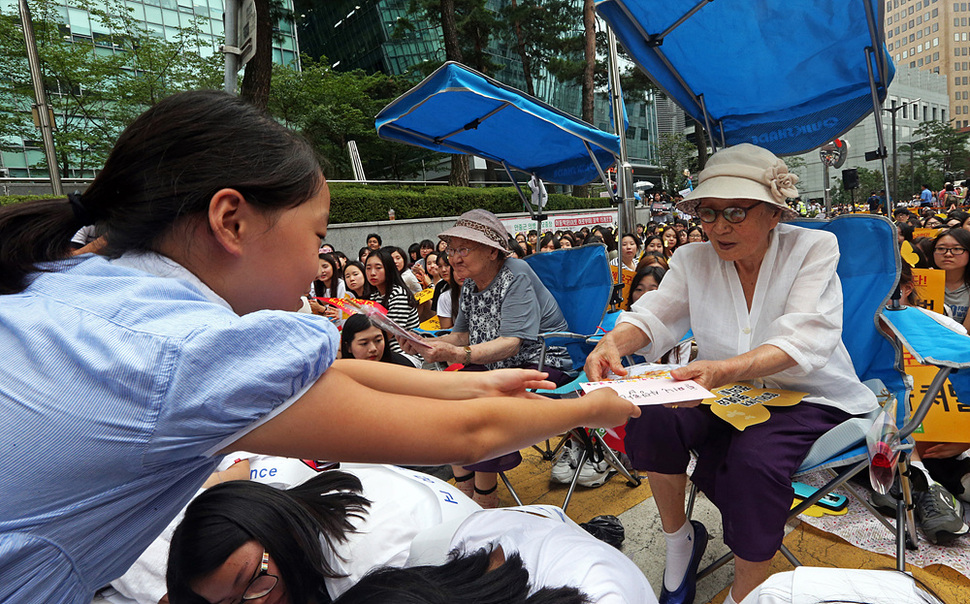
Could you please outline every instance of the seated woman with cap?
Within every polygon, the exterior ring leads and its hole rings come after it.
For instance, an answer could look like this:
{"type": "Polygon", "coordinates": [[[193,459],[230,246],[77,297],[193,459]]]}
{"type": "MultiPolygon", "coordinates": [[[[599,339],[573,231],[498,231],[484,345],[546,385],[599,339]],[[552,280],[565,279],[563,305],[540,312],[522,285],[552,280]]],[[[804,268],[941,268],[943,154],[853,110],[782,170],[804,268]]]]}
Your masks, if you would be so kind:
{"type": "MultiPolygon", "coordinates": [[[[459,309],[451,334],[425,341],[432,347],[419,349],[406,342],[400,342],[406,353],[422,355],[427,362],[464,363],[466,371],[514,367],[536,369],[542,347],[537,334],[547,332],[566,331],[568,326],[557,302],[525,261],[509,257],[508,232],[498,218],[488,211],[477,209],[462,214],[452,228],[438,235],[448,243],[448,258],[456,280],[464,279],[459,301],[459,309]]],[[[569,380],[566,372],[572,366],[564,347],[548,347],[543,370],[549,373],[549,380],[561,385],[569,380]]],[[[476,501],[485,507],[497,505],[495,468],[478,467],[484,474],[475,477],[476,501]]],[[[461,484],[470,480],[472,475],[456,466],[456,479],[461,484]]]]}
{"type": "Polygon", "coordinates": [[[725,543],[736,553],[734,583],[726,602],[738,602],[766,577],[770,560],[780,546],[793,495],[790,479],[819,435],[848,418],[877,409],[876,396],[858,380],[842,339],[842,290],[836,270],[839,256],[836,238],[830,233],[779,224],[782,219],[795,217],[785,198],[797,197],[796,176],[770,151],[747,143],[716,152],[699,175],[699,186],[677,205],[680,210],[700,218],[710,243],[683,246],[657,290],[644,293],[589,356],[585,368],[591,381],[604,379],[610,370],[623,376],[622,355],[668,350],[692,329],[698,349],[698,360],[672,372],[676,379],[692,379],[709,389],[740,381],[808,393],[796,406],[772,408],[770,419],[739,431],[713,414],[708,406],[696,401],[675,407],[643,406],[641,418],[627,423],[626,450],[636,468],[647,472],[666,536],[667,558],[660,603],[693,602],[697,566],[708,541],[705,528],[697,521],[687,522],[684,506],[687,467],[692,449],[699,454],[692,480],[722,512],[725,543]]]}

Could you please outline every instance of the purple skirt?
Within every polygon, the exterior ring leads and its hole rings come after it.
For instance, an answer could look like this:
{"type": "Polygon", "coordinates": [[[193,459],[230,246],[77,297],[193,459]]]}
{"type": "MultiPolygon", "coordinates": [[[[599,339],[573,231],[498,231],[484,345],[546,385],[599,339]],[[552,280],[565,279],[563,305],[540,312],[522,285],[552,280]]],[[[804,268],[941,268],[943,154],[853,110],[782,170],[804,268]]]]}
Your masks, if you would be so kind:
{"type": "Polygon", "coordinates": [[[673,409],[660,406],[642,406],[642,415],[628,422],[625,441],[626,451],[636,469],[663,474],[682,474],[686,471],[692,449],[699,458],[691,479],[721,511],[724,531],[724,541],[738,557],[748,561],[757,562],[771,559],[780,547],[794,494],[791,478],[816,440],[832,427],[852,417],[846,412],[833,407],[802,402],[791,407],[770,407],[771,418],[764,422],[739,431],[712,413],[708,405],[673,409]]]}

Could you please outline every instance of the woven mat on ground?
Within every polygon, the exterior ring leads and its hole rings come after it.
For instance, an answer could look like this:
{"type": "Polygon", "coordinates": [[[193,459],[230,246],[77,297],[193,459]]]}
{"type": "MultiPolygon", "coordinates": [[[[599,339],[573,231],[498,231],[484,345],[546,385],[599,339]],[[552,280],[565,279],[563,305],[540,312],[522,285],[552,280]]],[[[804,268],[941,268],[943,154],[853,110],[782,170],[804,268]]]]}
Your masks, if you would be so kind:
{"type": "MultiPolygon", "coordinates": [[[[820,517],[800,516],[802,521],[820,530],[836,535],[857,547],[876,553],[895,556],[895,538],[884,525],[874,518],[856,501],[843,490],[835,491],[849,497],[848,513],[841,516],[824,515],[820,517]]],[[[921,568],[937,564],[945,565],[970,578],[970,535],[959,538],[953,544],[946,546],[937,546],[929,543],[921,532],[917,550],[907,550],[906,555],[906,562],[921,568]]],[[[801,481],[819,488],[826,482],[827,474],[819,473],[800,478],[801,481]]]]}

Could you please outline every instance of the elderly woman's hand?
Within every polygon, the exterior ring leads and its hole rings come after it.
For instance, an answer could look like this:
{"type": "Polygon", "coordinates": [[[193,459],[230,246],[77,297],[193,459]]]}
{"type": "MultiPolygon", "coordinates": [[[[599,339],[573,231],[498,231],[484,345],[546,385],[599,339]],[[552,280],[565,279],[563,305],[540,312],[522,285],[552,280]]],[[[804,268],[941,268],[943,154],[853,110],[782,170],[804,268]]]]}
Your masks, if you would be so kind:
{"type": "Polygon", "coordinates": [[[397,340],[402,349],[408,354],[415,356],[420,355],[426,362],[439,362],[452,363],[461,362],[464,356],[462,349],[451,344],[437,339],[425,339],[423,340],[429,347],[419,346],[408,340],[398,337],[397,340]]]}
{"type": "Polygon", "coordinates": [[[622,356],[613,340],[607,336],[601,340],[587,358],[584,368],[589,381],[600,381],[605,379],[611,371],[617,375],[624,377],[627,373],[622,364],[622,356]]]}
{"type": "MultiPolygon", "coordinates": [[[[708,390],[722,386],[736,380],[727,362],[723,361],[709,361],[703,360],[693,362],[684,367],[677,368],[671,371],[671,376],[678,380],[692,380],[708,390]]],[[[681,406],[692,406],[694,405],[681,404],[681,406]]]]}

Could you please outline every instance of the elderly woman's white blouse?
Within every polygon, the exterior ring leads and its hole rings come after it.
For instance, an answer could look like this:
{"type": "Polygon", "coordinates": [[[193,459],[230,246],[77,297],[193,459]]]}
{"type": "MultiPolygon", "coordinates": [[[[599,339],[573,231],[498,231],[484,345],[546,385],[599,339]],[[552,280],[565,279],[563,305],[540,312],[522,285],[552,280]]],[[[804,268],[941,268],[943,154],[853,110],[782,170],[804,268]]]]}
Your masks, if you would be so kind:
{"type": "Polygon", "coordinates": [[[653,344],[639,352],[649,357],[651,350],[668,351],[692,328],[700,360],[722,360],[748,352],[764,344],[771,344],[781,349],[796,362],[796,366],[760,380],[758,385],[810,393],[803,401],[833,406],[854,414],[866,413],[878,407],[874,394],[858,380],[842,339],[843,297],[836,271],[839,255],[836,237],[829,233],[780,224],[770,234],[769,246],[761,266],[749,313],[734,263],[721,260],[710,243],[692,243],[678,249],[658,290],[646,293],[617,322],[634,324],[647,334],[653,344]]]}

